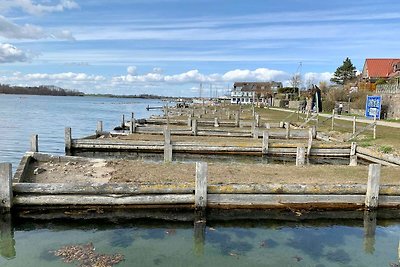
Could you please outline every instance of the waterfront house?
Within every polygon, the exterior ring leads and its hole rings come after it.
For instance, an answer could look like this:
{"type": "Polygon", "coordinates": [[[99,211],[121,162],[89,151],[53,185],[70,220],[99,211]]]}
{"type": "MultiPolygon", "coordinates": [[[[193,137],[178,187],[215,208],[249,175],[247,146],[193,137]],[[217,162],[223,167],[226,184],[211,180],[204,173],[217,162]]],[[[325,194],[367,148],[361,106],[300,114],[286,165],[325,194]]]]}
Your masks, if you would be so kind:
{"type": "Polygon", "coordinates": [[[281,82],[277,82],[271,81],[273,82],[235,82],[231,91],[231,104],[250,104],[254,103],[263,104],[271,104],[272,95],[280,88],[284,87],[281,82]]]}

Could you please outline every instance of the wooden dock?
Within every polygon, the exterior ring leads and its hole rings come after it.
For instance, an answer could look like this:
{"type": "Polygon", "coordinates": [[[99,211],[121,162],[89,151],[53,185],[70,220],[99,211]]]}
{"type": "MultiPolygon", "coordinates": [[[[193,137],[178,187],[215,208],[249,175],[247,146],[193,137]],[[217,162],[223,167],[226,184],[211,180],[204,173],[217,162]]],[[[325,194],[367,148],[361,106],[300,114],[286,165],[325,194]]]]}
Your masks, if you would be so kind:
{"type": "MultiPolygon", "coordinates": [[[[276,208],[280,209],[297,208],[312,209],[316,208],[333,209],[355,209],[364,207],[368,209],[373,209],[379,207],[398,207],[400,203],[400,190],[398,185],[392,185],[380,184],[380,165],[371,164],[365,178],[369,182],[365,184],[283,184],[279,183],[265,184],[213,184],[208,181],[207,163],[196,163],[195,180],[189,185],[184,183],[174,184],[144,184],[97,182],[91,182],[89,178],[88,182],[64,183],[43,183],[29,182],[36,177],[32,172],[32,165],[40,167],[40,163],[47,162],[65,164],[65,166],[78,164],[81,166],[99,161],[95,159],[63,156],[55,156],[34,152],[28,152],[23,158],[14,177],[10,174],[11,164],[0,164],[0,176],[3,186],[0,193],[3,208],[46,206],[72,207],[85,206],[127,206],[139,208],[171,207],[192,208],[198,210],[209,208],[227,209],[238,208],[276,208]]],[[[348,166],[350,174],[352,167],[348,166]]]]}

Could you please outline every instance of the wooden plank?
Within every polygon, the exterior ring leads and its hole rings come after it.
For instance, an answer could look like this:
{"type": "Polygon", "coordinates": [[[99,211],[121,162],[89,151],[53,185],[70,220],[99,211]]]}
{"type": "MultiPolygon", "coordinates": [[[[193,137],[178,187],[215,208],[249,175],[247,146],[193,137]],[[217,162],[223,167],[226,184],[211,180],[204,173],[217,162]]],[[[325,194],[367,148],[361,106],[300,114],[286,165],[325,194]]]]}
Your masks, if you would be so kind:
{"type": "Polygon", "coordinates": [[[88,195],[93,194],[125,194],[129,195],[144,194],[189,194],[194,192],[194,186],[189,187],[177,185],[177,186],[168,184],[140,185],[124,183],[72,183],[39,183],[13,183],[13,191],[17,194],[26,194],[24,193],[36,194],[84,194],[88,195]]]}
{"type": "Polygon", "coordinates": [[[196,210],[203,210],[206,208],[207,202],[207,183],[208,167],[207,163],[203,162],[196,162],[196,166],[195,185],[195,206],[196,210]]]}
{"type": "Polygon", "coordinates": [[[13,182],[23,182],[25,178],[27,175],[28,168],[32,158],[32,155],[35,153],[28,152],[22,157],[18,167],[15,173],[13,178],[13,182]]]}
{"type": "Polygon", "coordinates": [[[176,194],[154,195],[145,195],[129,196],[119,195],[115,195],[20,195],[15,197],[13,203],[15,205],[20,206],[53,205],[163,205],[172,204],[176,205],[181,204],[194,204],[194,194],[176,194]]]}
{"type": "Polygon", "coordinates": [[[10,210],[12,206],[13,193],[12,190],[12,165],[9,163],[0,163],[0,209],[5,210],[10,210]]]}
{"type": "Polygon", "coordinates": [[[365,204],[366,208],[371,210],[377,208],[378,204],[380,181],[381,165],[377,164],[370,164],[369,167],[367,189],[365,200],[365,204]]]}
{"type": "Polygon", "coordinates": [[[283,194],[275,195],[251,194],[208,194],[208,205],[237,206],[250,207],[255,206],[260,207],[264,206],[273,207],[283,207],[289,204],[303,204],[310,205],[315,204],[338,205],[342,205],[349,204],[359,206],[364,205],[365,197],[362,195],[293,195],[287,195],[283,194]]]}
{"type": "MultiPolygon", "coordinates": [[[[365,195],[366,191],[366,184],[292,184],[270,183],[264,184],[227,184],[218,185],[212,184],[208,185],[208,193],[211,194],[308,194],[312,195],[316,194],[325,195],[331,194],[342,195],[356,194],[365,195]]],[[[381,189],[381,194],[400,195],[400,188],[397,186],[388,186],[384,185],[381,189]]]]}
{"type": "MultiPolygon", "coordinates": [[[[361,147],[362,146],[357,146],[356,149],[357,154],[360,156],[364,155],[373,158],[381,160],[383,162],[392,163],[396,165],[400,165],[400,157],[392,156],[394,155],[389,155],[377,152],[375,152],[369,149],[361,147]]],[[[392,166],[394,165],[389,165],[392,166]]]]}

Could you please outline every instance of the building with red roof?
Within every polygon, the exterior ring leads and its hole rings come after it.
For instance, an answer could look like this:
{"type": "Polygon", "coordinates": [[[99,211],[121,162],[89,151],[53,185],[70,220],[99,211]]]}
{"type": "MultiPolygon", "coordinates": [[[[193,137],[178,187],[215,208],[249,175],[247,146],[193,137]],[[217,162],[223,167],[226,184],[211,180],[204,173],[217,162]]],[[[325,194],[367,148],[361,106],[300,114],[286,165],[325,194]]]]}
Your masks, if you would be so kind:
{"type": "Polygon", "coordinates": [[[379,79],[383,79],[385,80],[389,79],[393,77],[400,77],[400,58],[381,58],[379,59],[366,59],[365,62],[362,73],[362,80],[370,82],[375,82],[379,79]]]}

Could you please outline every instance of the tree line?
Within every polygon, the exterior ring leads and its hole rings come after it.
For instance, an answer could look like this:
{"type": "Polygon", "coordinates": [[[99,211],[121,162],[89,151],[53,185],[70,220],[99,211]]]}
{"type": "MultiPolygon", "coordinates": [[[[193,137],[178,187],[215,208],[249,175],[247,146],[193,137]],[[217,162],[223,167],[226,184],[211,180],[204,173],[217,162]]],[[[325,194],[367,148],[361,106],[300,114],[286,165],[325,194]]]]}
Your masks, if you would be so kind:
{"type": "Polygon", "coordinates": [[[0,84],[0,94],[14,94],[35,95],[39,95],[62,96],[83,96],[84,94],[85,93],[75,90],[70,90],[61,88],[54,86],[45,86],[43,85],[34,87],[28,86],[29,87],[17,86],[13,86],[5,84],[0,84]]]}

